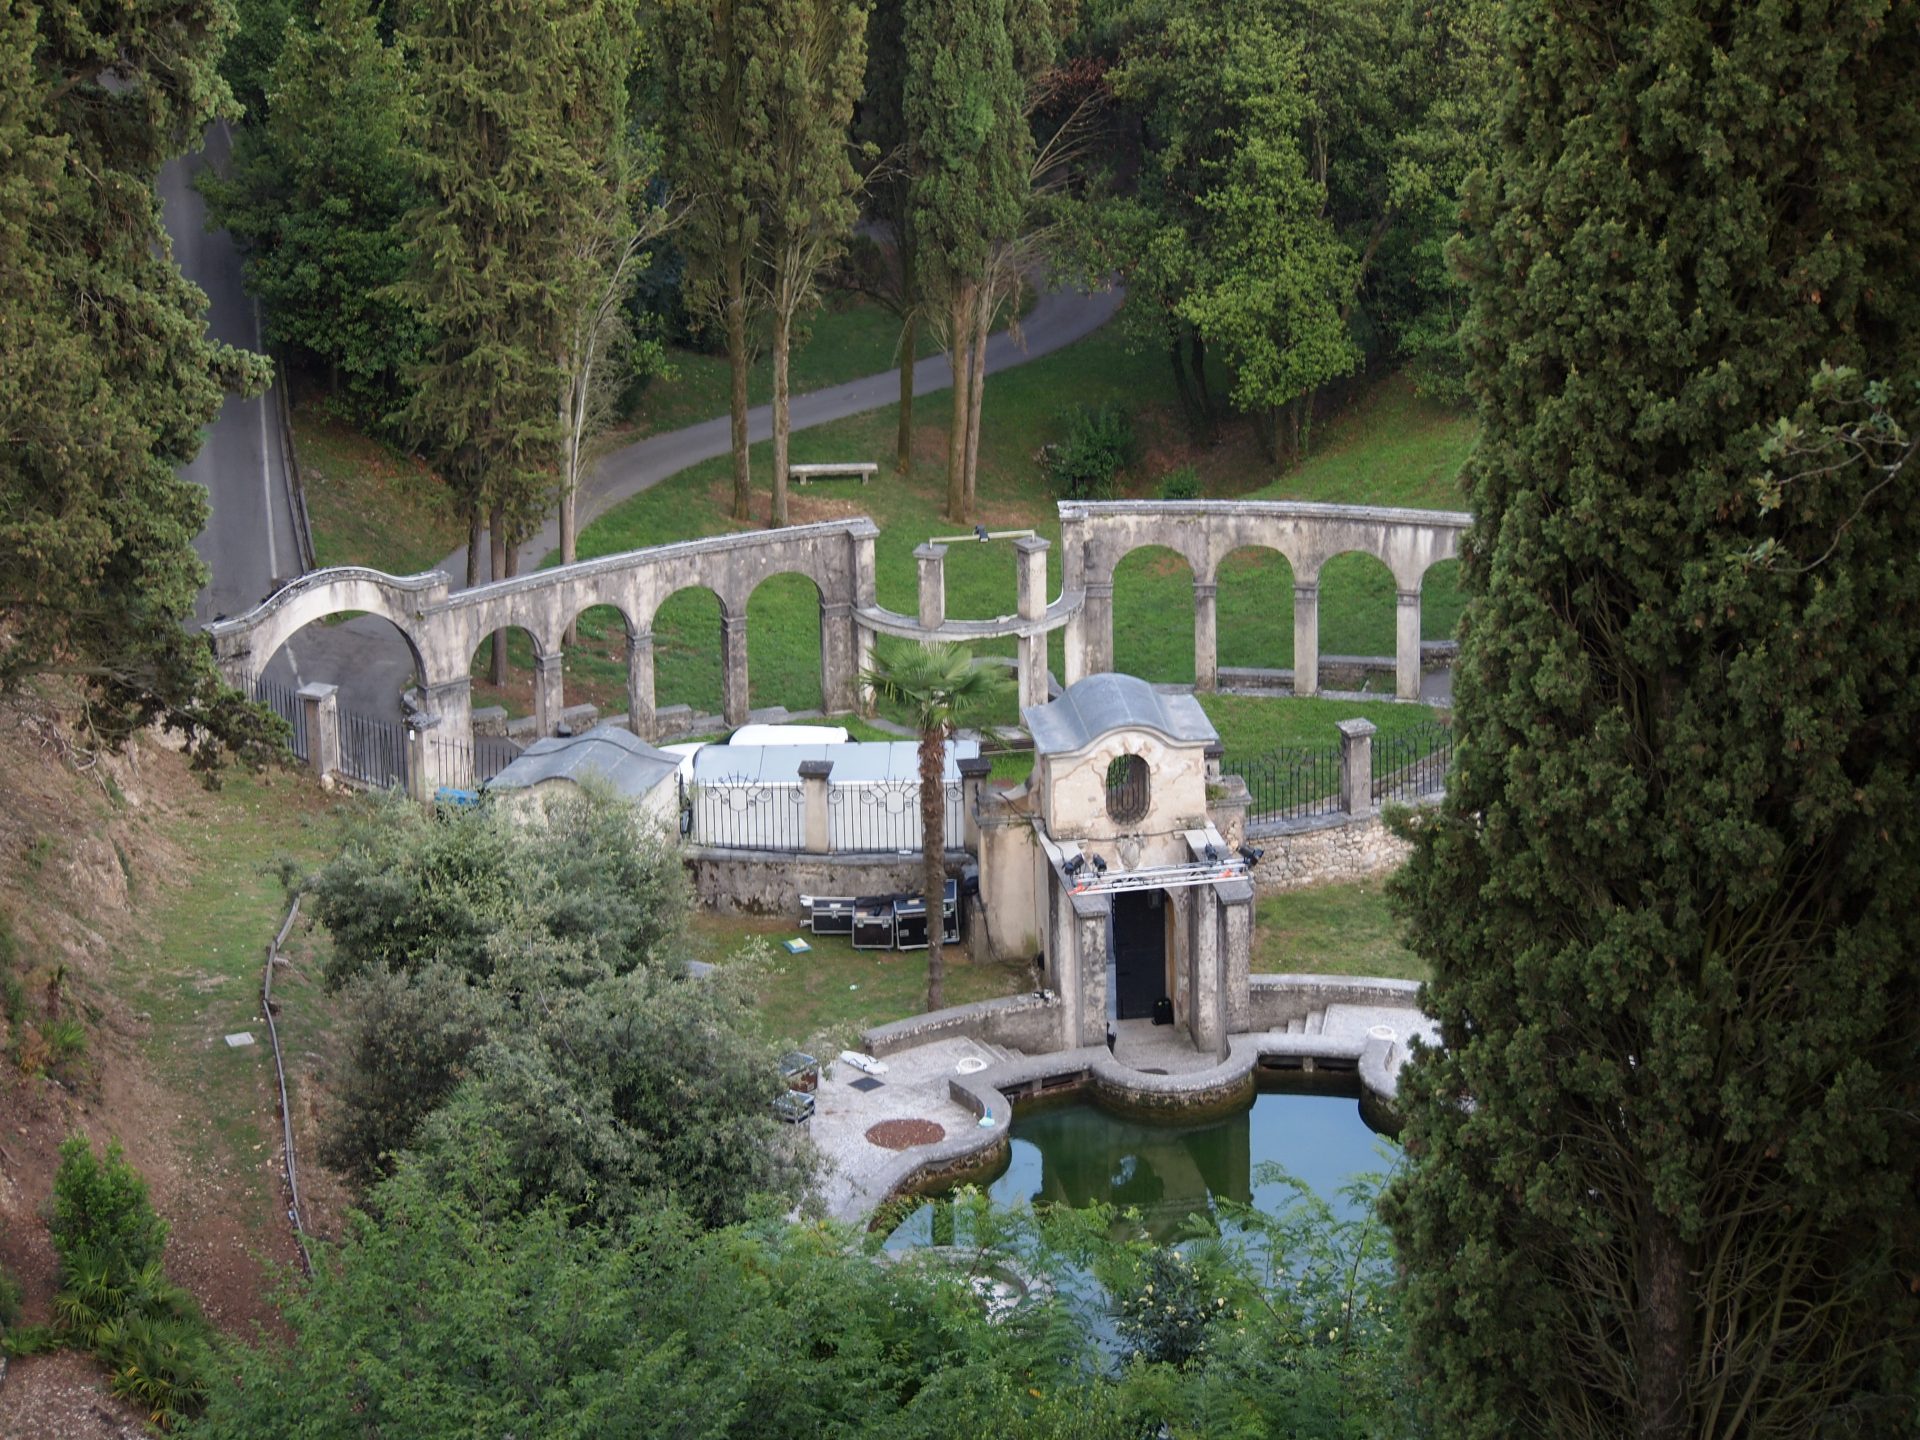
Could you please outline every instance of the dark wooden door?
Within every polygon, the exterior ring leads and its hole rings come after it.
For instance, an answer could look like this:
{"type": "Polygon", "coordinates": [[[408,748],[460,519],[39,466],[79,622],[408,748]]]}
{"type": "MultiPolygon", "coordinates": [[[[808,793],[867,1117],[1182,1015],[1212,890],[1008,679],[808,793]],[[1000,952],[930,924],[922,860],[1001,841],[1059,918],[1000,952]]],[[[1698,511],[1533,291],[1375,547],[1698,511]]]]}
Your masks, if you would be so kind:
{"type": "Polygon", "coordinates": [[[1112,916],[1116,969],[1116,1014],[1119,1019],[1152,1018],[1154,1003],[1166,994],[1164,892],[1154,890],[1123,892],[1114,895],[1112,916]]]}

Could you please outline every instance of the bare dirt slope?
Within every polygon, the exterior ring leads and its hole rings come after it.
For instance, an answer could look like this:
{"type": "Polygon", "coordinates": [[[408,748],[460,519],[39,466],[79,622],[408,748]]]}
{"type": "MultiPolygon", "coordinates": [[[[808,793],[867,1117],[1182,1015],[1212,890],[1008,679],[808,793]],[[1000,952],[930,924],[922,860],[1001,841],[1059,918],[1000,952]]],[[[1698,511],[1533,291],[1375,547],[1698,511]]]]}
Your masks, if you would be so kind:
{"type": "MultiPolygon", "coordinates": [[[[101,1147],[115,1138],[149,1181],[157,1211],[172,1224],[166,1263],[221,1329],[244,1334],[279,1324],[270,1297],[280,1268],[297,1259],[285,1217],[270,1054],[259,1018],[259,969],[282,906],[269,864],[272,836],[283,829],[297,839],[328,804],[305,778],[290,774],[231,782],[216,796],[164,743],[146,737],[120,756],[79,752],[54,713],[0,707],[0,913],[13,940],[10,969],[26,992],[19,1024],[0,1013],[0,1261],[24,1284],[27,1321],[45,1320],[54,1287],[54,1259],[44,1218],[61,1140],[79,1132],[101,1147]],[[52,1064],[42,1033],[62,1018],[85,1025],[85,1054],[52,1064]],[[225,1046],[224,1033],[251,1028],[262,1043],[241,1051],[225,1046]]],[[[140,1417],[107,1396],[104,1378],[88,1357],[65,1355],[15,1361],[0,1395],[0,1436],[119,1436],[140,1417]]]]}

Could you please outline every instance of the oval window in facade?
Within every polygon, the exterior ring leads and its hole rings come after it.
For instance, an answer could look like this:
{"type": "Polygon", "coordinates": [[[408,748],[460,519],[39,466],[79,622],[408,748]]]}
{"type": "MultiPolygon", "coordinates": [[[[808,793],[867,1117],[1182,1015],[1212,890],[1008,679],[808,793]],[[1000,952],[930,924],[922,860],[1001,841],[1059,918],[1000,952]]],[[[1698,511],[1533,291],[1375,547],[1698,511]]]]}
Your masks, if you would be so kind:
{"type": "Polygon", "coordinates": [[[1128,754],[1115,757],[1106,771],[1106,803],[1109,817],[1117,823],[1130,824],[1145,818],[1150,802],[1150,768],[1144,759],[1137,755],[1128,754]]]}

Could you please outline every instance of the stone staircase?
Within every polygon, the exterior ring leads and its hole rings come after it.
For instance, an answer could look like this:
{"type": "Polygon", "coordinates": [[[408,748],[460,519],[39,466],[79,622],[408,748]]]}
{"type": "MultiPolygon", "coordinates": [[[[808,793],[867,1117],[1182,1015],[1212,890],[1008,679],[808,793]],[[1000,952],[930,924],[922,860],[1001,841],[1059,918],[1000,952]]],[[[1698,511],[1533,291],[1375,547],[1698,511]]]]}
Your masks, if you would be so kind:
{"type": "Polygon", "coordinates": [[[1289,1020],[1284,1028],[1286,1034],[1309,1034],[1316,1035],[1324,1032],[1326,1013],[1325,1008],[1311,1009],[1304,1018],[1298,1017],[1289,1020]]]}
{"type": "Polygon", "coordinates": [[[989,1063],[989,1067],[1027,1058],[1025,1052],[1013,1047],[1004,1047],[983,1040],[970,1038],[969,1043],[974,1046],[989,1063]]]}

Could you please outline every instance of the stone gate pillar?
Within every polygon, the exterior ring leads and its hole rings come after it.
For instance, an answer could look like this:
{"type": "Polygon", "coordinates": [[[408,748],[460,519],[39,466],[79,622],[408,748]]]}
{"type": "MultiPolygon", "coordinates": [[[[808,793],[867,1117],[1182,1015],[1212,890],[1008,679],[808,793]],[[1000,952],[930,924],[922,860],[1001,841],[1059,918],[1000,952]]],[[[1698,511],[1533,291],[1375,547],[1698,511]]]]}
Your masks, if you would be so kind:
{"type": "Polygon", "coordinates": [[[843,714],[856,710],[858,703],[859,646],[851,601],[822,602],[820,621],[820,646],[823,707],[828,714],[843,714]]]}
{"type": "Polygon", "coordinates": [[[533,692],[536,733],[543,737],[556,734],[564,708],[563,655],[558,651],[545,655],[535,655],[533,692]]]}
{"type": "Polygon", "coordinates": [[[450,680],[425,686],[427,721],[412,741],[420,766],[411,786],[415,793],[430,798],[440,787],[471,788],[475,777],[475,739],[472,728],[471,678],[463,675],[450,680]]]}
{"type": "Polygon", "coordinates": [[[944,580],[944,562],[948,547],[926,541],[915,549],[914,554],[918,569],[918,619],[922,630],[938,631],[944,623],[946,598],[944,580]]]}
{"type": "Polygon", "coordinates": [[[1318,581],[1304,584],[1296,583],[1294,589],[1294,692],[1297,696],[1318,694],[1318,581]]]}
{"type": "Polygon", "coordinates": [[[650,741],[654,738],[656,705],[654,659],[654,638],[651,631],[628,631],[628,729],[637,737],[650,741]]]}
{"type": "Polygon", "coordinates": [[[1216,611],[1217,583],[1197,580],[1193,582],[1194,605],[1194,662],[1196,690],[1211,691],[1217,689],[1217,626],[1216,611]]]}
{"type": "Polygon", "coordinates": [[[1113,584],[1110,577],[1103,581],[1088,580],[1085,586],[1085,601],[1078,615],[1069,623],[1067,645],[1067,675],[1064,681],[1069,687],[1087,675],[1110,672],[1113,668],[1112,611],[1113,584]]]}
{"type": "Polygon", "coordinates": [[[736,727],[747,723],[749,710],[747,620],[744,610],[737,614],[723,609],[721,621],[722,683],[723,716],[728,726],[736,727]]]}
{"type": "Polygon", "coordinates": [[[1397,591],[1396,636],[1396,697],[1403,699],[1417,699],[1421,690],[1421,596],[1419,590],[1403,590],[1397,591]]]}
{"type": "Polygon", "coordinates": [[[340,729],[336,685],[310,682],[296,693],[302,707],[307,743],[307,761],[319,780],[325,785],[341,768],[340,729]]]}
{"type": "MultiPolygon", "coordinates": [[[[1014,541],[1016,555],[1017,613],[1021,620],[1037,622],[1044,619],[1047,606],[1047,556],[1050,548],[1049,541],[1039,537],[1023,537],[1014,541]]],[[[1020,637],[1017,643],[1018,704],[1021,708],[1048,703],[1048,644],[1045,632],[1020,637]]]]}

